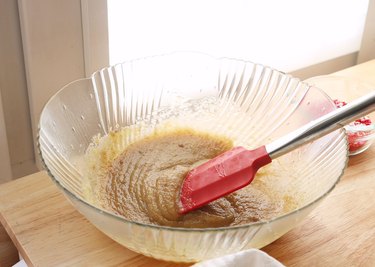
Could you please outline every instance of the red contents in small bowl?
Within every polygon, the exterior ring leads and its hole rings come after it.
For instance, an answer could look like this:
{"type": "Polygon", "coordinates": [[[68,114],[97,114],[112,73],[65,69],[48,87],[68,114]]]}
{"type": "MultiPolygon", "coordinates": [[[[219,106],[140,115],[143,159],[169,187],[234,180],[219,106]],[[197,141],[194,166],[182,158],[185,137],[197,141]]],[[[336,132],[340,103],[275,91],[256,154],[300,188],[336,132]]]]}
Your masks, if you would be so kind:
{"type": "MultiPolygon", "coordinates": [[[[349,130],[351,131],[347,131],[348,140],[349,144],[349,152],[354,152],[362,148],[366,145],[367,141],[364,137],[370,135],[372,131],[353,131],[349,130]]],[[[357,126],[363,125],[364,126],[368,126],[372,124],[371,119],[367,116],[363,116],[365,117],[360,118],[349,124],[350,127],[353,128],[357,126]]],[[[346,105],[347,103],[343,101],[340,101],[336,99],[334,102],[337,108],[340,108],[346,105]]]]}

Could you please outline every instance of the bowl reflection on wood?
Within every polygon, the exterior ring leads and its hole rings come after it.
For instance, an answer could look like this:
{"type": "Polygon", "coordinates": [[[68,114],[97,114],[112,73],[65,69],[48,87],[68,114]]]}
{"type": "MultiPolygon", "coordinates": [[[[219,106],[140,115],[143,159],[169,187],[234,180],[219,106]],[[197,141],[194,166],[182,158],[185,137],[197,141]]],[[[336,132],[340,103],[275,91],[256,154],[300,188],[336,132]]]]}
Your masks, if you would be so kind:
{"type": "Polygon", "coordinates": [[[291,229],[312,211],[334,187],[339,180],[346,165],[348,155],[346,138],[343,130],[337,131],[280,158],[279,166],[284,166],[293,175],[286,175],[281,179],[269,179],[269,186],[287,191],[292,189],[302,196],[295,210],[270,220],[229,227],[197,229],[193,228],[176,228],[133,222],[107,211],[100,209],[84,197],[84,171],[81,167],[84,155],[94,136],[104,136],[110,132],[136,123],[161,109],[176,108],[185,103],[187,99],[199,99],[212,96],[237,106],[246,116],[238,120],[223,120],[220,125],[218,134],[230,135],[243,130],[242,138],[256,140],[255,146],[267,143],[334,109],[333,101],[321,90],[307,85],[290,76],[259,64],[232,59],[213,57],[198,53],[173,53],[165,55],[131,61],[100,70],[87,79],[78,80],[67,85],[49,100],[41,114],[38,144],[43,162],[51,177],[75,207],[80,212],[99,229],[113,239],[130,249],[148,256],[169,261],[186,262],[198,261],[228,254],[249,248],[260,248],[270,243],[291,229]]]}

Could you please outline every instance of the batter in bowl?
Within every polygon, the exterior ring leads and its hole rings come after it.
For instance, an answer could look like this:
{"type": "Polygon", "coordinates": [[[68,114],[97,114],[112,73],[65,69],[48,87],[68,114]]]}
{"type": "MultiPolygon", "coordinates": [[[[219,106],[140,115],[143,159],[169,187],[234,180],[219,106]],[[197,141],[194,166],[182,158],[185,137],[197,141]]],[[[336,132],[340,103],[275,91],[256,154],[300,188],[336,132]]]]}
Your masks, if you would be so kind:
{"type": "Polygon", "coordinates": [[[196,228],[219,227],[244,224],[269,219],[279,215],[288,209],[286,203],[275,198],[271,190],[263,185],[260,179],[256,179],[251,185],[215,201],[202,208],[184,215],[178,215],[179,196],[181,185],[186,174],[189,170],[233,147],[232,141],[227,138],[197,131],[190,129],[177,129],[163,133],[152,134],[127,146],[108,166],[96,184],[94,192],[98,203],[103,208],[133,221],[152,224],[177,227],[196,228]]]}

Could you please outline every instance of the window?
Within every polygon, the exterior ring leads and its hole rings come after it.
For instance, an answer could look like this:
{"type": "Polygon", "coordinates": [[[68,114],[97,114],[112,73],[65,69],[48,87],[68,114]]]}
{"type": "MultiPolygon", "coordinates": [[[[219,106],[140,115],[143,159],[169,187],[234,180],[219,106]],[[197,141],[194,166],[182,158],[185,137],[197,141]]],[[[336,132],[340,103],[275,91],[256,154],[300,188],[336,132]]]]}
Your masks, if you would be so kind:
{"type": "Polygon", "coordinates": [[[288,72],[331,59],[358,51],[360,47],[368,4],[368,0],[332,0],[328,1],[322,0],[286,0],[282,1],[272,0],[259,1],[229,0],[182,1],[166,0],[154,1],[108,0],[109,62],[113,64],[129,59],[179,50],[199,51],[214,55],[225,56],[240,58],[268,65],[281,70],[288,72]]]}

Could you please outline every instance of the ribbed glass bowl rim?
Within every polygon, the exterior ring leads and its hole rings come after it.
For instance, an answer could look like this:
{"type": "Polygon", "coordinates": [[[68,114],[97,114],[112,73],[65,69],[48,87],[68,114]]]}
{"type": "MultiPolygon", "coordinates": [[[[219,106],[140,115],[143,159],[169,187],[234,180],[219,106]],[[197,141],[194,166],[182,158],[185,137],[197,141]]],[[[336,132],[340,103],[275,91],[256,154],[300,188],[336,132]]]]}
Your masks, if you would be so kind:
{"type": "Polygon", "coordinates": [[[373,131],[375,130],[375,124],[373,123],[369,125],[360,125],[362,124],[356,125],[349,125],[351,124],[345,125],[345,127],[346,131],[352,133],[362,132],[373,131]]]}
{"type": "MultiPolygon", "coordinates": [[[[240,225],[223,227],[197,228],[192,228],[174,227],[144,223],[129,220],[112,212],[98,208],[85,200],[77,196],[62,185],[56,177],[52,174],[45,161],[42,154],[39,140],[41,131],[40,120],[39,120],[37,136],[37,149],[43,166],[47,172],[48,175],[62,191],[77,201],[94,210],[100,214],[107,215],[121,222],[132,224],[147,228],[177,232],[214,232],[238,230],[272,223],[297,213],[313,205],[328,195],[335,187],[343,175],[347,165],[349,157],[348,143],[344,127],[340,129],[340,137],[346,141],[346,154],[344,167],[333,185],[325,192],[320,196],[311,202],[300,208],[266,221],[261,221],[240,225]]],[[[265,65],[246,60],[227,57],[217,57],[209,55],[205,53],[186,51],[180,51],[176,52],[162,54],[133,59],[97,70],[89,77],[75,80],[65,85],[59,90],[47,101],[42,110],[40,117],[41,119],[46,107],[59,93],[72,84],[80,81],[92,79],[96,74],[119,65],[138,61],[167,56],[173,56],[174,54],[187,53],[210,57],[214,60],[231,60],[239,62],[248,63],[275,71],[284,75],[292,77],[291,75],[285,73],[265,65]]],[[[324,91],[317,87],[313,89],[319,91],[329,100],[334,104],[332,100],[324,91]]],[[[294,79],[303,84],[308,84],[294,77],[294,79]]]]}

